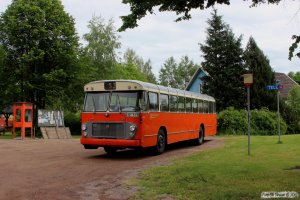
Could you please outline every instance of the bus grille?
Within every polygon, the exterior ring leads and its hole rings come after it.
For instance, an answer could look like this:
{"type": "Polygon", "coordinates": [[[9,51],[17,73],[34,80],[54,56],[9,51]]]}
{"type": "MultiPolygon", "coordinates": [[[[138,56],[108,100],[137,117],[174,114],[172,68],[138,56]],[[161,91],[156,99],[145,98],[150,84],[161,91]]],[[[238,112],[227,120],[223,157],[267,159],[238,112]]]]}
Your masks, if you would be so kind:
{"type": "Polygon", "coordinates": [[[92,128],[92,135],[95,137],[114,138],[124,138],[125,136],[124,123],[93,123],[92,128]]]}

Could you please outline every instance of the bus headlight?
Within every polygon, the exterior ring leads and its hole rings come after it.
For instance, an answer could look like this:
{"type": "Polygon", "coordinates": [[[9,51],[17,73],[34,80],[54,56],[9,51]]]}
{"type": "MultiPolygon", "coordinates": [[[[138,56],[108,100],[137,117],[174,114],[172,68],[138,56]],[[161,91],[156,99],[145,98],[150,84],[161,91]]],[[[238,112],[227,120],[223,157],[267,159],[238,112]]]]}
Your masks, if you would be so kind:
{"type": "Polygon", "coordinates": [[[86,131],[87,129],[87,127],[85,123],[83,123],[81,127],[82,131],[86,131]]]}
{"type": "Polygon", "coordinates": [[[129,129],[131,133],[132,132],[135,132],[136,128],[136,126],[134,125],[130,125],[129,129]]]}
{"type": "Polygon", "coordinates": [[[137,125],[130,125],[129,128],[130,133],[129,131],[129,137],[132,138],[135,136],[137,127],[135,126],[137,125]]]}

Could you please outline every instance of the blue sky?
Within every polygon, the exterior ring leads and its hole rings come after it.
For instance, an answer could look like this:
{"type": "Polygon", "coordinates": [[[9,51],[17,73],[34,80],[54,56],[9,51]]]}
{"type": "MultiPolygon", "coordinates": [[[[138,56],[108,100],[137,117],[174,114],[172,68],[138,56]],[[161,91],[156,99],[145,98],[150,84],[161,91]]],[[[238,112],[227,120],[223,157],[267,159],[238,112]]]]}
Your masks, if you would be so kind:
{"type": "MultiPolygon", "coordinates": [[[[221,5],[216,6],[218,13],[222,15],[225,22],[229,24],[236,36],[243,35],[243,46],[244,48],[250,36],[254,37],[258,45],[269,59],[273,69],[278,72],[300,71],[300,59],[295,58],[291,61],[288,60],[288,48],[292,42],[291,37],[294,34],[300,34],[300,26],[299,17],[300,1],[283,1],[278,5],[269,5],[265,4],[255,7],[249,8],[251,1],[236,1],[232,0],[231,6],[221,5]]],[[[170,12],[164,13],[155,12],[155,15],[148,15],[139,22],[139,27],[119,33],[122,45],[119,56],[128,48],[132,48],[145,60],[149,59],[152,61],[153,71],[157,77],[160,69],[166,59],[172,56],[179,61],[181,57],[187,55],[196,63],[200,64],[203,59],[202,54],[199,49],[199,43],[203,43],[206,37],[207,19],[210,18],[211,9],[205,10],[196,10],[192,11],[192,19],[188,21],[178,22],[174,22],[176,15],[170,12]]],[[[119,16],[125,15],[129,13],[129,6],[122,4],[120,0],[107,1],[101,0],[62,0],[65,10],[75,18],[77,32],[81,38],[83,34],[88,32],[87,24],[93,15],[102,17],[107,20],[111,18],[114,20],[116,28],[121,27],[121,21],[119,16]]],[[[0,12],[3,12],[11,2],[11,0],[0,0],[0,12]]]]}

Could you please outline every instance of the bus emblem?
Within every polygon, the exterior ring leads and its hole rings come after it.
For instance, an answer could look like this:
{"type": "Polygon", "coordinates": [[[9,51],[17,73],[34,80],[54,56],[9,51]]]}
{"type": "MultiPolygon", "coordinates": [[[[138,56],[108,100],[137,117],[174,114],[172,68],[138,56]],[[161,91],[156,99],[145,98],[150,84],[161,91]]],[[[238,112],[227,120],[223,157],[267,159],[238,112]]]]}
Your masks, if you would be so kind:
{"type": "Polygon", "coordinates": [[[105,128],[108,129],[111,127],[108,125],[106,125],[105,128]]]}

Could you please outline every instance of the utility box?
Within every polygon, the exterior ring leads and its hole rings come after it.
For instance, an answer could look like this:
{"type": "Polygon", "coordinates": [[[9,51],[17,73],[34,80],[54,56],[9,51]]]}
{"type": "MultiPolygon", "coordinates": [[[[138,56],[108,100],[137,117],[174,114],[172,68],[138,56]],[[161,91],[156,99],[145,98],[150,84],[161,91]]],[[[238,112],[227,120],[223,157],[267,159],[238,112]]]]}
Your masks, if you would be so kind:
{"type": "Polygon", "coordinates": [[[33,104],[29,102],[17,102],[13,104],[13,116],[14,116],[12,133],[12,137],[15,138],[16,130],[17,128],[21,129],[21,138],[24,139],[25,139],[25,129],[28,128],[26,129],[30,128],[30,134],[32,139],[33,137],[33,104]]]}

